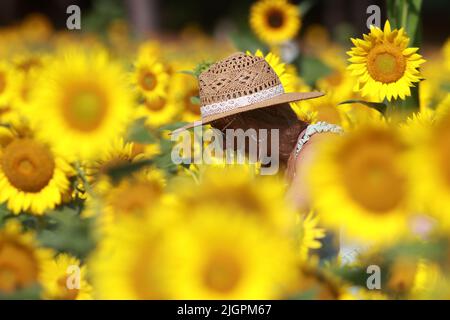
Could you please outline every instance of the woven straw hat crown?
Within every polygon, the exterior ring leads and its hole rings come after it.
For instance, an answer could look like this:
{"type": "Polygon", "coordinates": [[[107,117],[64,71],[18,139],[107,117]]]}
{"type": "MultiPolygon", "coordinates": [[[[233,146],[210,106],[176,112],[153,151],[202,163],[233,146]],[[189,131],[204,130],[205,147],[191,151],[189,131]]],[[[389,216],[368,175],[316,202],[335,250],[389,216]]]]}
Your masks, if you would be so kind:
{"type": "Polygon", "coordinates": [[[210,123],[215,120],[239,113],[266,107],[279,105],[292,102],[320,97],[324,94],[320,92],[285,92],[279,78],[275,72],[264,58],[245,54],[238,52],[214,64],[207,70],[201,73],[199,77],[199,93],[201,105],[200,107],[201,119],[197,121],[184,126],[174,131],[176,132],[203,124],[210,123]]]}
{"type": "Polygon", "coordinates": [[[281,84],[277,75],[264,58],[260,57],[247,55],[239,52],[234,54],[227,58],[214,64],[206,71],[199,76],[200,100],[202,106],[208,105],[250,95],[281,84]]]}

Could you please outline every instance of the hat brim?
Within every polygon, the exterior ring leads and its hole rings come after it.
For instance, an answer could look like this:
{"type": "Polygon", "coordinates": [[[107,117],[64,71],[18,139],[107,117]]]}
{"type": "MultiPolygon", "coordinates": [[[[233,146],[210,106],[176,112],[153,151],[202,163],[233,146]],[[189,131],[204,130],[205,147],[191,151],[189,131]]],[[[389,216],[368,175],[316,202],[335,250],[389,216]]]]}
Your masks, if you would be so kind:
{"type": "Polygon", "coordinates": [[[226,112],[222,112],[218,114],[207,116],[202,119],[197,120],[177,129],[172,131],[171,134],[175,134],[182,131],[198,126],[206,125],[216,120],[229,116],[244,112],[267,107],[279,105],[281,104],[294,102],[316,98],[320,97],[325,94],[321,92],[291,92],[289,93],[284,93],[275,97],[268,99],[252,104],[237,108],[226,112]]]}

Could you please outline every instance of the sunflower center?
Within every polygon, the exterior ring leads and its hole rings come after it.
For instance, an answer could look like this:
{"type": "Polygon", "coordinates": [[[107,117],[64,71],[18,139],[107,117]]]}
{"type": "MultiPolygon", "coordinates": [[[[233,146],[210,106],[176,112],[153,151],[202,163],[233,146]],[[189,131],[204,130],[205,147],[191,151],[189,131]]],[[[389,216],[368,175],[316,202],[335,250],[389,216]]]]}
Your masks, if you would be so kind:
{"type": "Polygon", "coordinates": [[[63,300],[74,300],[78,297],[79,290],[75,288],[70,289],[68,286],[68,276],[61,276],[57,281],[58,288],[60,293],[59,298],[63,300]]]}
{"type": "Polygon", "coordinates": [[[1,244],[0,242],[0,292],[11,293],[18,289],[21,289],[34,283],[37,279],[38,270],[36,262],[32,253],[26,248],[14,243],[9,243],[1,244]]]}
{"type": "Polygon", "coordinates": [[[0,73],[0,94],[5,90],[6,86],[6,79],[5,75],[1,72],[0,73]]]}
{"type": "Polygon", "coordinates": [[[13,186],[21,191],[34,193],[38,192],[48,185],[53,176],[55,165],[54,159],[48,148],[41,144],[30,139],[18,139],[7,145],[3,152],[1,160],[1,167],[6,177],[13,186]]]}
{"type": "Polygon", "coordinates": [[[151,72],[147,71],[142,73],[140,83],[144,90],[149,91],[153,90],[156,86],[157,84],[157,80],[156,76],[151,72]]]}
{"type": "Polygon", "coordinates": [[[385,44],[381,44],[372,49],[369,53],[367,59],[367,67],[368,71],[372,78],[380,82],[385,83],[389,83],[394,82],[400,79],[404,74],[406,67],[406,61],[400,49],[390,45],[385,44]]]}
{"type": "Polygon", "coordinates": [[[91,88],[85,88],[76,91],[71,94],[70,93],[63,109],[63,116],[73,128],[82,131],[92,131],[98,128],[102,123],[107,111],[107,102],[105,97],[100,91],[94,90],[91,88]]]}
{"type": "Polygon", "coordinates": [[[145,104],[146,108],[151,111],[159,111],[165,108],[166,100],[162,98],[158,98],[151,101],[146,101],[145,104]]]}
{"type": "Polygon", "coordinates": [[[203,277],[203,281],[206,286],[210,289],[217,292],[223,293],[227,293],[235,289],[239,283],[241,278],[242,272],[242,268],[236,257],[230,254],[223,253],[219,254],[213,254],[207,262],[204,269],[203,277]]]}
{"type": "Polygon", "coordinates": [[[275,29],[279,28],[283,26],[284,19],[284,15],[283,12],[277,9],[271,9],[268,14],[267,17],[267,22],[270,27],[275,29]]]}
{"type": "Polygon", "coordinates": [[[399,206],[404,198],[405,192],[405,184],[404,177],[397,168],[395,161],[398,156],[398,145],[389,140],[379,141],[380,137],[374,136],[366,138],[359,141],[351,141],[345,149],[346,154],[341,155],[342,174],[345,187],[349,195],[357,204],[366,209],[377,214],[382,214],[394,209],[399,206]]]}

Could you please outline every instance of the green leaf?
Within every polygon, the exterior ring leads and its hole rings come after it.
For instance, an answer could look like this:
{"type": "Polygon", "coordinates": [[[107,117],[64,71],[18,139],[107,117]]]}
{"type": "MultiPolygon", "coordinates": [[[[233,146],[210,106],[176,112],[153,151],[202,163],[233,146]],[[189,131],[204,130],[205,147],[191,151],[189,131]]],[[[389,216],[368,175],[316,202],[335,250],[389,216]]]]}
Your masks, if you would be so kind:
{"type": "Polygon", "coordinates": [[[300,3],[298,6],[300,13],[301,17],[304,17],[317,2],[316,0],[305,0],[301,2],[300,3]]]}
{"type": "Polygon", "coordinates": [[[133,123],[128,132],[127,135],[128,140],[139,143],[146,144],[153,143],[157,142],[157,139],[150,131],[145,125],[145,119],[141,118],[143,119],[139,119],[133,123]]]}
{"type": "Polygon", "coordinates": [[[191,103],[196,105],[200,105],[200,98],[197,96],[194,96],[190,97],[190,99],[191,103]]]}
{"type": "Polygon", "coordinates": [[[261,42],[261,41],[248,31],[244,31],[238,30],[240,31],[235,31],[230,34],[230,37],[232,42],[238,51],[246,52],[247,51],[254,52],[259,49],[263,51],[263,52],[267,52],[267,46],[261,42]]]}
{"type": "Polygon", "coordinates": [[[299,62],[299,70],[302,77],[310,86],[314,86],[317,80],[328,75],[332,72],[331,68],[325,64],[319,59],[315,57],[309,56],[302,56],[299,62]]]}
{"type": "Polygon", "coordinates": [[[413,258],[417,258],[419,257],[432,260],[441,260],[445,259],[445,255],[448,249],[448,245],[445,239],[438,239],[431,242],[409,241],[398,244],[386,250],[384,254],[386,258],[394,260],[398,256],[409,256],[413,258]]]}
{"type": "Polygon", "coordinates": [[[3,224],[7,216],[11,214],[7,208],[5,204],[1,204],[0,207],[0,227],[3,224]]]}
{"type": "Polygon", "coordinates": [[[300,292],[297,293],[288,297],[288,300],[313,300],[316,298],[318,291],[319,293],[319,288],[315,287],[317,288],[312,288],[312,289],[300,292]]]}
{"type": "Polygon", "coordinates": [[[338,105],[349,104],[357,103],[362,104],[369,107],[374,109],[378,111],[383,114],[385,114],[387,110],[387,107],[385,103],[369,102],[362,100],[350,99],[352,100],[347,100],[339,103],[338,105]]]}
{"type": "Polygon", "coordinates": [[[178,73],[184,74],[196,77],[195,73],[193,72],[195,71],[189,70],[180,70],[182,71],[178,71],[178,73]]]}
{"type": "Polygon", "coordinates": [[[41,287],[37,284],[35,284],[30,286],[16,291],[10,294],[1,294],[0,292],[0,300],[38,300],[40,299],[41,287]]]}
{"type": "Polygon", "coordinates": [[[168,124],[160,127],[159,126],[158,131],[168,131],[166,130],[172,131],[181,127],[187,124],[187,122],[175,122],[168,124]]]}
{"type": "Polygon", "coordinates": [[[69,206],[62,206],[46,214],[46,220],[42,221],[42,226],[37,231],[37,239],[43,246],[52,248],[59,252],[64,251],[76,256],[82,259],[86,257],[91,251],[95,247],[95,243],[93,235],[94,220],[80,217],[78,208],[73,208],[69,206]]]}
{"type": "Polygon", "coordinates": [[[115,166],[111,168],[108,169],[106,173],[111,177],[114,183],[116,183],[125,177],[130,175],[132,173],[141,169],[146,166],[152,165],[154,161],[149,159],[144,159],[146,160],[135,161],[131,163],[127,163],[122,165],[115,166]]]}

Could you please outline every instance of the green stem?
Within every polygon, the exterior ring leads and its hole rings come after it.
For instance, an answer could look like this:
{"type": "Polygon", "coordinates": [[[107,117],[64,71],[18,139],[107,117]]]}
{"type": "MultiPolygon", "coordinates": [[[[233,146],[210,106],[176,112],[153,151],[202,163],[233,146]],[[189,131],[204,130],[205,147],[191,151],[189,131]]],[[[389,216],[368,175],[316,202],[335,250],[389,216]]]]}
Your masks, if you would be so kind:
{"type": "Polygon", "coordinates": [[[75,168],[78,175],[82,181],[84,186],[87,193],[92,196],[93,195],[93,191],[87,179],[84,171],[82,168],[80,163],[78,162],[75,163],[75,168]]]}
{"type": "Polygon", "coordinates": [[[406,0],[402,1],[402,9],[401,26],[407,30],[408,30],[407,26],[408,22],[408,1],[404,1],[406,0]]]}

